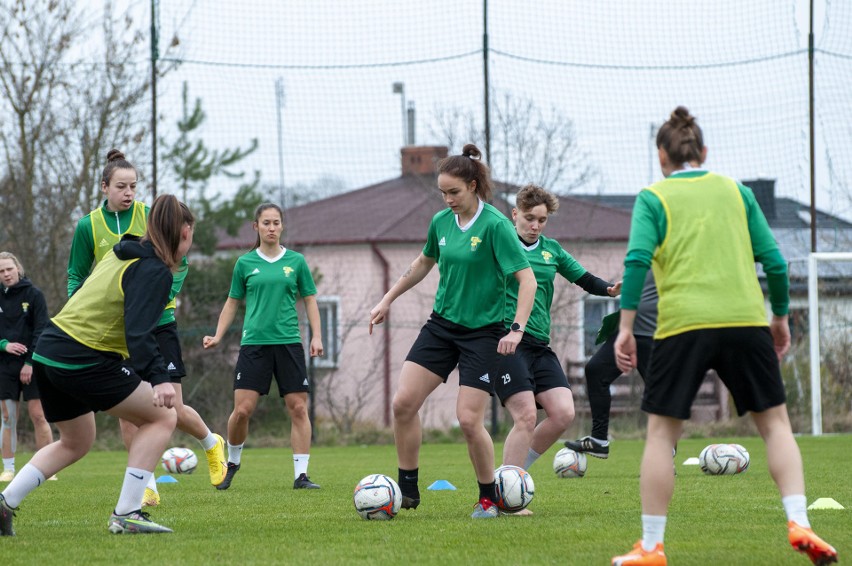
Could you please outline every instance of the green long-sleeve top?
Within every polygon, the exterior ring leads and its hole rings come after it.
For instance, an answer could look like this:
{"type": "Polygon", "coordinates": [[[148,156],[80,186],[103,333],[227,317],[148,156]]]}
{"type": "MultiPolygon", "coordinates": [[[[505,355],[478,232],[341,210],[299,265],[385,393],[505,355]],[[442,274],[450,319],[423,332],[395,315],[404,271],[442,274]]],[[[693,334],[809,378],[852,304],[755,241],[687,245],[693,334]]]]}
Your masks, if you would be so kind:
{"type": "MultiPolygon", "coordinates": [[[[634,207],[621,297],[621,307],[625,309],[637,309],[646,273],[658,248],[665,242],[668,231],[666,210],[659,197],[652,191],[646,189],[639,193],[634,207]]],[[[789,285],[786,262],[779,249],[769,226],[751,190],[740,183],[736,183],[743,202],[754,260],[762,264],[766,276],[772,313],[779,316],[787,314],[789,305],[789,285]]],[[[681,179],[697,178],[709,174],[701,169],[674,173],[681,179]]],[[[713,271],[719,266],[705,265],[708,277],[712,277],[713,271]]]]}

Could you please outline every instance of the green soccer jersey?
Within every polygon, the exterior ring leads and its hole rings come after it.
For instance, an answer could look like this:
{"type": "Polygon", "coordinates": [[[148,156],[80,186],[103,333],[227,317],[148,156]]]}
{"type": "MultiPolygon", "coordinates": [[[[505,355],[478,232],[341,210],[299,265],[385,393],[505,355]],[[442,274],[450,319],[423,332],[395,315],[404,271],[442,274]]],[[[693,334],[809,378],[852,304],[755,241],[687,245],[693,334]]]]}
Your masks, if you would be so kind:
{"type": "Polygon", "coordinates": [[[440,277],[433,310],[445,319],[468,328],[477,328],[496,323],[502,323],[505,300],[507,276],[530,266],[518,244],[514,229],[508,218],[490,204],[481,202],[477,215],[464,227],[459,226],[456,215],[448,208],[436,214],[431,221],[423,254],[437,261],[440,277]]]}
{"type": "MultiPolygon", "coordinates": [[[[527,246],[516,237],[516,241],[526,256],[535,275],[537,286],[533,308],[524,331],[544,342],[550,342],[551,318],[550,311],[553,299],[555,276],[557,272],[573,284],[586,273],[586,269],[561,247],[557,241],[541,236],[534,245],[527,246]]],[[[511,324],[517,308],[518,281],[510,277],[508,281],[504,322],[507,326],[511,324]]]]}
{"type": "Polygon", "coordinates": [[[246,301],[246,312],[242,335],[241,345],[295,344],[301,342],[298,314],[296,308],[297,298],[315,295],[317,291],[310,271],[303,255],[284,248],[277,258],[268,258],[260,254],[259,250],[254,250],[238,258],[233,273],[229,297],[246,301]]]}
{"type": "Polygon", "coordinates": [[[171,323],[175,321],[176,296],[180,293],[188,272],[188,258],[184,256],[177,271],[173,272],[173,282],[169,297],[169,301],[158,323],[158,327],[171,323]]]}

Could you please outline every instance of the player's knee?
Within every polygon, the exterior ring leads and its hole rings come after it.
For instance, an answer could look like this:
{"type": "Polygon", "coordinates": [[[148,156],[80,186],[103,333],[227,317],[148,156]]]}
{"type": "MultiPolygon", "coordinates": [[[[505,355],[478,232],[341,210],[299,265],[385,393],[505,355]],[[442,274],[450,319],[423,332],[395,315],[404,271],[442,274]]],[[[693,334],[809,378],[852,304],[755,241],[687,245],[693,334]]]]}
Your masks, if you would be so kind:
{"type": "Polygon", "coordinates": [[[254,406],[245,404],[239,404],[234,408],[233,415],[234,418],[239,421],[245,421],[249,420],[252,415],[254,411],[254,406]]]}
{"type": "Polygon", "coordinates": [[[521,430],[526,431],[530,433],[534,430],[537,423],[537,414],[534,407],[530,410],[524,410],[513,414],[514,426],[521,430]]]}
{"type": "Polygon", "coordinates": [[[392,405],[392,410],[395,419],[399,419],[406,420],[414,416],[418,412],[419,408],[413,399],[403,396],[397,395],[393,398],[392,405]]]}

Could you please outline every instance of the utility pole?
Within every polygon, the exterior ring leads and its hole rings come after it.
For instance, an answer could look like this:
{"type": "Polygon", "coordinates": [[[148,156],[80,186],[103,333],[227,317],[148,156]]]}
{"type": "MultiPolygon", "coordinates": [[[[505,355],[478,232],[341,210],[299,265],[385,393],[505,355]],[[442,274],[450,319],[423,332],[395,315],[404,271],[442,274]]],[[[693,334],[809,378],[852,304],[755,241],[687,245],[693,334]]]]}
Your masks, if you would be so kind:
{"type": "Polygon", "coordinates": [[[158,51],[158,0],[151,0],[151,75],[152,109],[151,125],[152,135],[152,178],[151,182],[152,198],[156,200],[157,194],[157,90],[157,62],[159,54],[158,51]]]}
{"type": "Polygon", "coordinates": [[[283,140],[283,133],[282,112],[285,105],[285,97],[283,80],[280,76],[275,83],[276,104],[277,116],[278,152],[279,180],[279,197],[282,208],[286,211],[287,209],[286,192],[284,178],[283,140]]]}

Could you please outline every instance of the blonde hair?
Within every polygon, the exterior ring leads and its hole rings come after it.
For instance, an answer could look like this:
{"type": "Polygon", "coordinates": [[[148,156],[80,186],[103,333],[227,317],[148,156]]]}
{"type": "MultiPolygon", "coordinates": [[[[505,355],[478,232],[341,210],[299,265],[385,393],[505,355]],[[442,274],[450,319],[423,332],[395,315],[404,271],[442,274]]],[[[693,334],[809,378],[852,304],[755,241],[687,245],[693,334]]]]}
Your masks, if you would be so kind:
{"type": "Polygon", "coordinates": [[[16,256],[10,252],[2,251],[4,252],[0,252],[0,259],[11,259],[14,263],[19,273],[19,277],[24,278],[25,274],[24,268],[16,256]]]}

